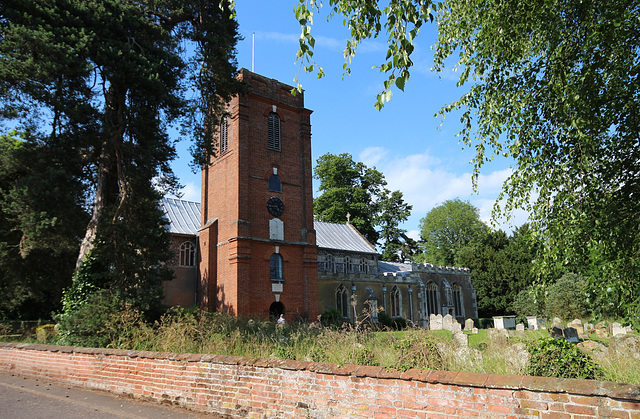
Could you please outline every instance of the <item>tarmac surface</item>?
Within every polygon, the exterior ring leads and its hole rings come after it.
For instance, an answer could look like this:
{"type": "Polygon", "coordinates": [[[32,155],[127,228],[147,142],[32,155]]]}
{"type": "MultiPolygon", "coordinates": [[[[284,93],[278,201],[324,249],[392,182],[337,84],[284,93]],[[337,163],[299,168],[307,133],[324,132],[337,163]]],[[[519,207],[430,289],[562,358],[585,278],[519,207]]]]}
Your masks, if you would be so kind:
{"type": "Polygon", "coordinates": [[[0,419],[61,419],[112,419],[116,418],[139,419],[193,419],[197,418],[220,419],[226,417],[215,414],[198,413],[186,409],[139,401],[103,392],[89,390],[11,375],[0,374],[0,419]]]}

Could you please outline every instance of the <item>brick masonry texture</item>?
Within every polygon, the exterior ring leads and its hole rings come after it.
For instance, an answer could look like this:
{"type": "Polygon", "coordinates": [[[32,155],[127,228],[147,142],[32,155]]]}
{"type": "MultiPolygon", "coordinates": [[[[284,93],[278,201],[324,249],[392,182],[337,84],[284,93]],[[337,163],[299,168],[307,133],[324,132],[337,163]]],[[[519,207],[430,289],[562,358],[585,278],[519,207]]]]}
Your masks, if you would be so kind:
{"type": "Polygon", "coordinates": [[[215,355],[166,353],[54,346],[16,343],[0,343],[0,373],[30,377],[162,403],[168,403],[198,411],[227,415],[232,418],[330,418],[334,417],[377,418],[640,418],[640,386],[596,381],[429,370],[391,371],[381,367],[374,367],[215,355]]]}

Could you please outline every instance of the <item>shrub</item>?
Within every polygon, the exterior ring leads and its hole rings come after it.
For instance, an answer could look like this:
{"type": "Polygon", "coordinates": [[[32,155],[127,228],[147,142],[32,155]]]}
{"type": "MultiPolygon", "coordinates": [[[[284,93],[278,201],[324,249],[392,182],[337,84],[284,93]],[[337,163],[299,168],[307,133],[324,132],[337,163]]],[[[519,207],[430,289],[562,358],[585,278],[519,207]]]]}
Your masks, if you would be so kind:
{"type": "Polygon", "coordinates": [[[585,282],[584,278],[573,273],[569,273],[564,275],[553,284],[548,287],[546,301],[546,310],[549,317],[557,316],[564,319],[585,318],[588,314],[587,299],[585,293],[585,282]]]}
{"type": "Polygon", "coordinates": [[[540,286],[530,286],[519,292],[511,305],[512,310],[519,316],[523,317],[530,316],[538,316],[544,314],[544,289],[540,286]]]}
{"type": "Polygon", "coordinates": [[[59,327],[59,340],[62,345],[93,347],[107,347],[111,342],[111,336],[106,332],[113,313],[117,313],[122,309],[123,305],[116,296],[112,295],[106,291],[96,291],[81,302],[75,300],[72,307],[64,311],[61,315],[57,316],[59,327]]]}
{"type": "Polygon", "coordinates": [[[527,374],[537,376],[564,378],[572,378],[595,379],[602,377],[602,372],[600,368],[590,356],[584,353],[575,345],[568,342],[563,339],[555,339],[548,337],[534,343],[530,344],[529,350],[531,354],[526,370],[527,374]]]}
{"type": "Polygon", "coordinates": [[[339,327],[342,323],[343,319],[341,313],[336,309],[327,309],[321,316],[321,322],[323,326],[328,327],[339,327]]]}

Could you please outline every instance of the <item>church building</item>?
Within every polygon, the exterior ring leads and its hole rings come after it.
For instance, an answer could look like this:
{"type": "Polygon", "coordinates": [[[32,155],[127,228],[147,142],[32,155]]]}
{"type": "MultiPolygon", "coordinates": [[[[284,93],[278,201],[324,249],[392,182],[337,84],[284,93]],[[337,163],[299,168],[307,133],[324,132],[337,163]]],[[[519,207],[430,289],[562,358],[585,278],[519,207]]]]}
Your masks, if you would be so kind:
{"type": "Polygon", "coordinates": [[[247,94],[235,97],[228,105],[215,138],[218,153],[203,170],[201,203],[166,198],[162,204],[169,223],[175,257],[169,263],[176,271],[176,279],[165,283],[165,301],[168,305],[199,306],[207,310],[225,312],[238,316],[263,318],[284,314],[287,319],[300,318],[315,320],[324,310],[335,309],[349,322],[370,310],[373,322],[379,309],[394,317],[401,317],[418,326],[427,326],[429,314],[451,314],[459,320],[477,316],[475,292],[467,269],[379,261],[379,253],[350,223],[338,224],[315,221],[313,216],[311,137],[310,111],[304,107],[304,93],[292,95],[290,86],[242,69],[238,75],[249,87],[247,94]]]}

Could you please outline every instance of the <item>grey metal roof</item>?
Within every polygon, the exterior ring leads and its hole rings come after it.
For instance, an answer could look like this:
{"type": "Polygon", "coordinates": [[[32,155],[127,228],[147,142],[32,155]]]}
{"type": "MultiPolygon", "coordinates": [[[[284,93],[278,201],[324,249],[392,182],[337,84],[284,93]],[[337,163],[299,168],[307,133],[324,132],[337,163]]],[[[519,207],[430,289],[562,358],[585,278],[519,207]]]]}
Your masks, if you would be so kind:
{"type": "MultiPolygon", "coordinates": [[[[377,254],[376,250],[354,227],[349,224],[340,224],[318,221],[313,221],[316,234],[317,245],[321,248],[340,250],[372,254],[377,254]]],[[[198,235],[198,231],[201,226],[201,210],[200,203],[171,198],[165,198],[160,202],[164,212],[169,222],[169,232],[176,234],[198,235]]]]}
{"type": "Polygon", "coordinates": [[[200,203],[194,202],[171,198],[165,198],[161,200],[162,208],[169,222],[169,232],[176,234],[180,234],[197,235],[199,230],[201,221],[200,218],[201,214],[200,203]]]}
{"type": "Polygon", "coordinates": [[[338,224],[314,220],[314,226],[316,233],[316,237],[317,245],[321,248],[350,251],[364,253],[377,254],[376,250],[354,227],[349,224],[338,224]]]}
{"type": "Polygon", "coordinates": [[[394,262],[378,261],[378,269],[380,273],[388,272],[392,273],[411,272],[412,270],[412,265],[409,263],[402,263],[394,262]]]}

